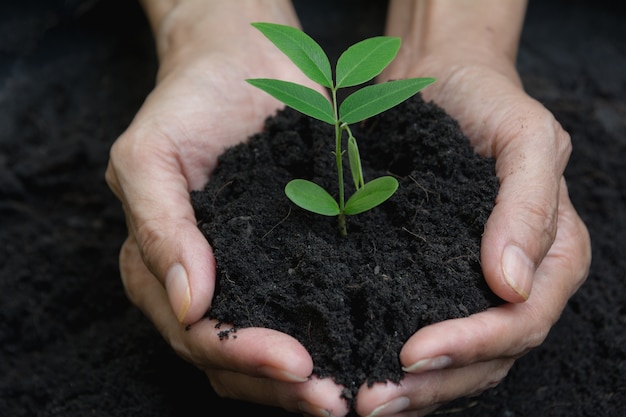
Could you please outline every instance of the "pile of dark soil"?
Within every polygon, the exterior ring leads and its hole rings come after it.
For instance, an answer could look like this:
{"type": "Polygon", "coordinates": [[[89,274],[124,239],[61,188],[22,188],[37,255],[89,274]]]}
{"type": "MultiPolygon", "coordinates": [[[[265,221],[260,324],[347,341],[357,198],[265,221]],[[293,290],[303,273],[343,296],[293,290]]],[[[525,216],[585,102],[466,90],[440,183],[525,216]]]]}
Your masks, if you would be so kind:
{"type": "MultiPolygon", "coordinates": [[[[333,127],[288,109],[267,121],[264,131],[247,142],[226,151],[204,190],[191,193],[199,225],[212,246],[218,268],[218,285],[209,316],[237,327],[268,327],[291,335],[301,342],[312,357],[316,376],[330,377],[345,387],[344,395],[352,401],[363,382],[399,381],[404,377],[398,355],[407,339],[423,326],[448,319],[464,317],[501,303],[484,282],[479,258],[481,237],[499,189],[494,160],[476,155],[455,121],[441,109],[417,96],[353,128],[353,134],[358,138],[366,181],[390,174],[399,178],[399,188],[389,201],[371,211],[347,218],[348,236],[340,236],[336,217],[318,216],[292,205],[283,192],[285,184],[292,178],[306,178],[330,190],[337,188],[333,127]]],[[[355,192],[346,170],[346,196],[355,192]]]]}
{"type": "MultiPolygon", "coordinates": [[[[176,356],[144,317],[125,298],[118,273],[117,254],[126,232],[121,207],[103,181],[110,145],[127,126],[154,83],[156,64],[149,28],[136,2],[121,0],[28,0],[20,2],[1,2],[0,11],[0,415],[13,417],[50,416],[203,416],[214,413],[217,406],[227,408],[229,415],[290,415],[284,411],[217,398],[203,374],[176,356]]],[[[626,14],[618,1],[531,0],[519,57],[519,68],[528,92],[547,106],[571,134],[574,148],[566,173],[571,199],[591,232],[594,258],[587,283],[574,295],[543,345],[519,359],[503,383],[475,398],[458,400],[440,410],[444,415],[465,416],[620,417],[626,414],[626,256],[626,164],[626,14]]],[[[331,44],[339,51],[357,40],[381,31],[384,1],[315,2],[314,10],[305,10],[311,2],[299,1],[306,30],[327,46],[331,39],[343,39],[346,45],[331,44]],[[356,14],[346,25],[344,5],[356,14]],[[347,29],[351,37],[341,37],[347,29]]]]}

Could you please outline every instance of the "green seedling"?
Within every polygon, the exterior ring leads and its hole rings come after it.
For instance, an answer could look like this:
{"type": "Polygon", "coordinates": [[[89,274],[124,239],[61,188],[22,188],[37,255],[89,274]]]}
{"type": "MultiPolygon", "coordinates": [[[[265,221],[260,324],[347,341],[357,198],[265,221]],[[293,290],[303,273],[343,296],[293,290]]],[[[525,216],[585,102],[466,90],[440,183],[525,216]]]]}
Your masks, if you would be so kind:
{"type": "Polygon", "coordinates": [[[394,194],[398,187],[398,181],[391,176],[383,176],[365,183],[357,142],[349,126],[385,111],[404,101],[436,80],[432,78],[415,78],[398,80],[361,87],[346,97],[339,106],[336,93],[340,88],[353,87],[366,83],[381,73],[397,55],[401,42],[399,38],[384,36],[369,38],[355,44],[342,53],[337,62],[334,80],[329,59],[319,44],[301,30],[288,26],[266,23],[251,24],[264,35],[277,47],[311,80],[329,89],[330,99],[317,91],[299,84],[275,79],[248,79],[247,82],[271,95],[288,106],[304,114],[334,126],[335,136],[335,155],[338,178],[338,195],[337,199],[319,185],[304,179],[294,179],[285,186],[285,194],[296,205],[317,214],[338,217],[339,229],[342,236],[347,234],[345,216],[359,214],[380,205],[394,194]],[[351,175],[356,191],[345,201],[342,140],[343,132],[347,133],[347,151],[351,175]]]}

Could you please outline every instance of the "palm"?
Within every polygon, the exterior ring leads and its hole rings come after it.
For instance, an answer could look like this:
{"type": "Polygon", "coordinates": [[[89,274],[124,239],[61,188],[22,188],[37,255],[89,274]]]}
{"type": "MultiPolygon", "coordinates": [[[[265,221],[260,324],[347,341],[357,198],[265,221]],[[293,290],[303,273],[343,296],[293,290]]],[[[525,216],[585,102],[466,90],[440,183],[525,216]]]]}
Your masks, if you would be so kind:
{"type": "Polygon", "coordinates": [[[157,141],[152,146],[162,152],[178,153],[190,189],[199,188],[207,181],[210,170],[214,167],[217,157],[227,147],[243,141],[249,136],[261,129],[264,119],[279,107],[273,99],[261,95],[243,82],[243,76],[231,69],[226,75],[235,80],[213,79],[211,75],[218,72],[199,66],[185,67],[180,73],[171,73],[162,80],[150,96],[139,114],[149,130],[159,135],[145,139],[151,142],[157,141]]]}

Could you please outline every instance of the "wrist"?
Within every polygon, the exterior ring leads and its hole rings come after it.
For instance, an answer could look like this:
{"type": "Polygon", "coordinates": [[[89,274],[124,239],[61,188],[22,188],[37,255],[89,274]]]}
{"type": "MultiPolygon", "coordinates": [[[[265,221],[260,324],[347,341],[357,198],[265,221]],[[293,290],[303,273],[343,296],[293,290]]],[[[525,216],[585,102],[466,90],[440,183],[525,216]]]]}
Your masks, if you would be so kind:
{"type": "Polygon", "coordinates": [[[244,3],[232,1],[214,0],[140,0],[152,27],[160,64],[160,73],[168,73],[169,69],[177,64],[215,53],[231,56],[240,55],[249,56],[248,62],[253,61],[258,50],[256,46],[262,38],[249,24],[255,21],[265,21],[295,26],[300,26],[290,0],[248,0],[244,3]]]}
{"type": "Polygon", "coordinates": [[[383,77],[387,79],[415,76],[434,76],[440,79],[450,73],[454,73],[464,67],[488,67],[516,79],[515,63],[517,51],[527,0],[515,0],[504,2],[500,0],[423,0],[419,1],[391,0],[387,22],[387,35],[402,37],[402,47],[397,58],[383,77]],[[442,73],[420,73],[426,70],[435,70],[442,73]]]}

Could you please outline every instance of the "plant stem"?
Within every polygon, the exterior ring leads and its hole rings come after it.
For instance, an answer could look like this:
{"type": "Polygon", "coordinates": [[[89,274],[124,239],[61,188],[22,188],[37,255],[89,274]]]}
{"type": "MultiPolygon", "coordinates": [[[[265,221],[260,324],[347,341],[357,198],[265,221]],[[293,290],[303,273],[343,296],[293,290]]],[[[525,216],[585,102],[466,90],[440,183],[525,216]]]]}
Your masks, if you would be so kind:
{"type": "Polygon", "coordinates": [[[333,109],[335,121],[335,153],[337,169],[339,194],[338,199],[340,212],[338,215],[338,225],[341,236],[345,237],[347,234],[344,209],[345,205],[344,190],[342,159],[342,152],[341,141],[342,131],[338,115],[337,96],[337,88],[331,88],[333,109]]]}
{"type": "Polygon", "coordinates": [[[347,236],[347,230],[345,218],[345,215],[342,211],[338,216],[338,225],[340,234],[343,238],[347,236]]]}

